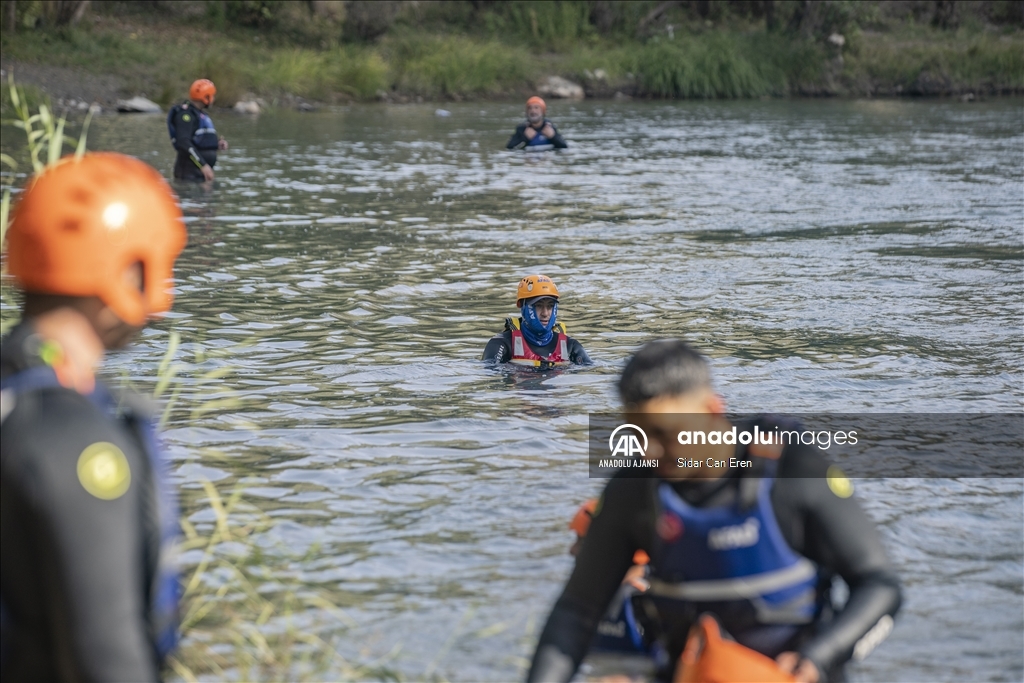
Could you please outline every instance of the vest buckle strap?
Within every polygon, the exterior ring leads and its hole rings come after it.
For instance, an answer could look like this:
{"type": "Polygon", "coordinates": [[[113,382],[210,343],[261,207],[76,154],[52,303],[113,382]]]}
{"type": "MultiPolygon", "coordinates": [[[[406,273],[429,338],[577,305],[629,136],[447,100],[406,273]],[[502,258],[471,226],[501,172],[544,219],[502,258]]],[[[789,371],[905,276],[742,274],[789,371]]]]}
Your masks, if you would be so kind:
{"type": "Polygon", "coordinates": [[[650,594],[654,596],[688,601],[751,600],[788,588],[814,578],[818,574],[814,564],[806,558],[801,558],[794,564],[785,568],[748,576],[717,580],[682,582],[674,583],[655,578],[650,579],[650,594]]]}

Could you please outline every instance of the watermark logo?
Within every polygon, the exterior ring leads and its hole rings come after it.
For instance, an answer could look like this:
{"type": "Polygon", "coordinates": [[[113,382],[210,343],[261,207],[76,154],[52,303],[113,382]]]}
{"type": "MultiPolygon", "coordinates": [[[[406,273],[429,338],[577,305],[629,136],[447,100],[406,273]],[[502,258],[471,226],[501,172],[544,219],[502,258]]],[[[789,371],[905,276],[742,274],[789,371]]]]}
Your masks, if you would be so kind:
{"type": "Polygon", "coordinates": [[[610,433],[608,445],[612,457],[620,456],[629,458],[634,457],[645,458],[648,445],[648,439],[646,433],[638,426],[628,423],[619,426],[610,433]],[[641,447],[637,434],[644,440],[641,447]],[[633,430],[631,433],[623,430],[633,430]]]}
{"type": "Polygon", "coordinates": [[[626,423],[620,425],[611,431],[608,441],[608,447],[612,457],[599,459],[596,464],[601,468],[621,469],[626,468],[646,468],[653,469],[658,467],[658,459],[647,459],[648,438],[644,430],[633,424],[626,423]]]}

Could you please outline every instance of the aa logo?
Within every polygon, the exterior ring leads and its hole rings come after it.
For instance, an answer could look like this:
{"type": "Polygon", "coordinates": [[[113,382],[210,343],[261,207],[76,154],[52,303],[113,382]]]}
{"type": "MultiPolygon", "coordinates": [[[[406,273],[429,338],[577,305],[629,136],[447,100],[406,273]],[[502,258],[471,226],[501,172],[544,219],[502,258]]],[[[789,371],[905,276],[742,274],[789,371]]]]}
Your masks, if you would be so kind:
{"type": "Polygon", "coordinates": [[[644,458],[648,447],[648,439],[644,431],[636,425],[626,423],[619,426],[612,432],[609,438],[609,447],[612,456],[637,457],[644,458]],[[642,447],[638,436],[642,438],[642,447]]]}

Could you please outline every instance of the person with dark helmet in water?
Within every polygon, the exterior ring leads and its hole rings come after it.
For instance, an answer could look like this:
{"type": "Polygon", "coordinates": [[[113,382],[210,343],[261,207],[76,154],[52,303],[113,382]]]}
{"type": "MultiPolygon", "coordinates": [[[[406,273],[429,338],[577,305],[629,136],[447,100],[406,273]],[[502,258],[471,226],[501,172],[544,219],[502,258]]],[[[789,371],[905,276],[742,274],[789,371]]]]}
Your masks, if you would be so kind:
{"type": "Polygon", "coordinates": [[[216,88],[212,81],[205,79],[199,79],[192,83],[189,93],[189,100],[171,108],[166,119],[171,142],[177,153],[173,175],[176,180],[212,181],[215,175],[213,168],[216,164],[218,151],[228,150],[228,142],[218,135],[207,111],[215,100],[216,88]]]}
{"type": "Polygon", "coordinates": [[[570,681],[592,643],[597,626],[633,563],[636,550],[649,554],[648,590],[633,600],[646,639],[653,641],[664,654],[657,673],[662,680],[744,680],[831,683],[844,680],[843,665],[852,658],[863,659],[888,636],[901,601],[901,588],[875,527],[853,496],[853,484],[812,445],[765,443],[752,436],[786,424],[785,418],[759,417],[729,422],[723,400],[713,391],[707,360],[681,340],[663,340],[644,345],[628,362],[619,381],[625,423],[644,431],[644,457],[657,461],[656,470],[639,478],[622,468],[609,480],[595,510],[571,575],[542,632],[532,662],[528,681],[570,681]],[[688,434],[719,432],[727,437],[701,445],[684,445],[683,430],[688,434]],[[832,604],[831,587],[838,576],[850,589],[844,605],[832,604]]]}
{"type": "Polygon", "coordinates": [[[557,320],[559,294],[554,282],[544,275],[530,275],[523,278],[518,285],[516,305],[520,307],[521,317],[506,319],[505,330],[488,341],[481,360],[499,363],[510,363],[543,369],[571,364],[588,365],[593,363],[580,343],[567,335],[565,326],[557,320]]]}
{"type": "Polygon", "coordinates": [[[527,100],[526,107],[526,121],[519,124],[507,143],[506,148],[510,149],[523,148],[535,151],[555,149],[564,149],[568,147],[566,142],[552,122],[546,118],[546,103],[540,97],[534,96],[527,100]]]}
{"type": "Polygon", "coordinates": [[[176,505],[155,432],[155,412],[145,398],[107,388],[95,375],[106,351],[125,347],[150,319],[170,310],[172,268],[187,239],[182,214],[168,184],[157,171],[137,159],[114,153],[91,153],[79,158],[69,157],[38,173],[19,197],[7,235],[9,271],[24,293],[21,322],[0,343],[0,614],[0,677],[4,681],[158,681],[163,661],[177,643],[179,583],[172,556],[180,528],[176,505]]]}

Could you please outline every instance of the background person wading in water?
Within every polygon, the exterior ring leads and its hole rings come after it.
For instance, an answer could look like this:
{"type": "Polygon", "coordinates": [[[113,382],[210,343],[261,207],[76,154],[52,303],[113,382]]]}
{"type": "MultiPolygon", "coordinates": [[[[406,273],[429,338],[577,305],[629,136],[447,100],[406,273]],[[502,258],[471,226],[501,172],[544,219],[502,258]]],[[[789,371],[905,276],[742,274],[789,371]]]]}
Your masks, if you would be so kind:
{"type": "Polygon", "coordinates": [[[216,88],[210,80],[200,78],[191,85],[189,94],[190,100],[182,104],[173,106],[168,114],[167,124],[171,142],[177,153],[173,174],[176,180],[211,181],[215,178],[213,167],[216,163],[218,150],[223,151],[228,149],[228,141],[218,137],[212,121],[206,111],[215,101],[216,88]]]}
{"type": "Polygon", "coordinates": [[[528,99],[526,105],[526,121],[519,124],[507,143],[506,149],[522,148],[539,150],[550,149],[562,149],[567,148],[567,144],[553,123],[546,119],[546,103],[539,97],[535,96],[528,99]]]}
{"type": "Polygon", "coordinates": [[[154,169],[135,159],[112,152],[66,159],[36,175],[18,201],[8,235],[10,272],[25,294],[22,320],[0,344],[0,599],[4,621],[0,635],[0,675],[3,681],[156,681],[164,659],[176,644],[179,583],[173,560],[179,521],[148,401],[127,392],[114,392],[94,376],[106,351],[125,347],[151,318],[170,310],[172,265],[187,241],[181,212],[167,183],[154,169]]]}
{"type": "Polygon", "coordinates": [[[566,334],[565,326],[557,321],[559,293],[551,278],[541,275],[530,275],[522,279],[518,285],[516,305],[520,307],[521,315],[518,319],[507,318],[504,331],[489,340],[484,350],[482,360],[500,363],[508,362],[542,369],[570,364],[588,365],[593,363],[579,342],[566,334]]]}
{"type": "MultiPolygon", "coordinates": [[[[660,460],[656,475],[634,479],[623,469],[606,486],[581,547],[573,571],[544,628],[532,662],[529,681],[569,681],[591,645],[597,625],[641,549],[649,555],[649,590],[633,600],[646,637],[665,653],[658,676],[672,681],[692,628],[703,614],[713,614],[738,644],[740,659],[772,668],[782,681],[788,676],[803,683],[844,681],[843,665],[853,657],[864,658],[890,633],[901,599],[900,586],[875,528],[853,496],[853,484],[812,446],[680,445],[676,436],[681,430],[731,431],[723,400],[712,390],[707,360],[680,340],[667,340],[645,344],[628,363],[618,384],[627,422],[642,428],[651,440],[646,457],[660,460]],[[831,603],[833,578],[841,577],[850,589],[844,605],[831,603]],[[676,467],[679,459],[722,461],[723,467],[676,467]],[[730,468],[729,458],[754,462],[751,468],[730,468]]],[[[770,430],[777,421],[761,418],[736,423],[741,432],[751,432],[755,423],[770,430]]]]}

